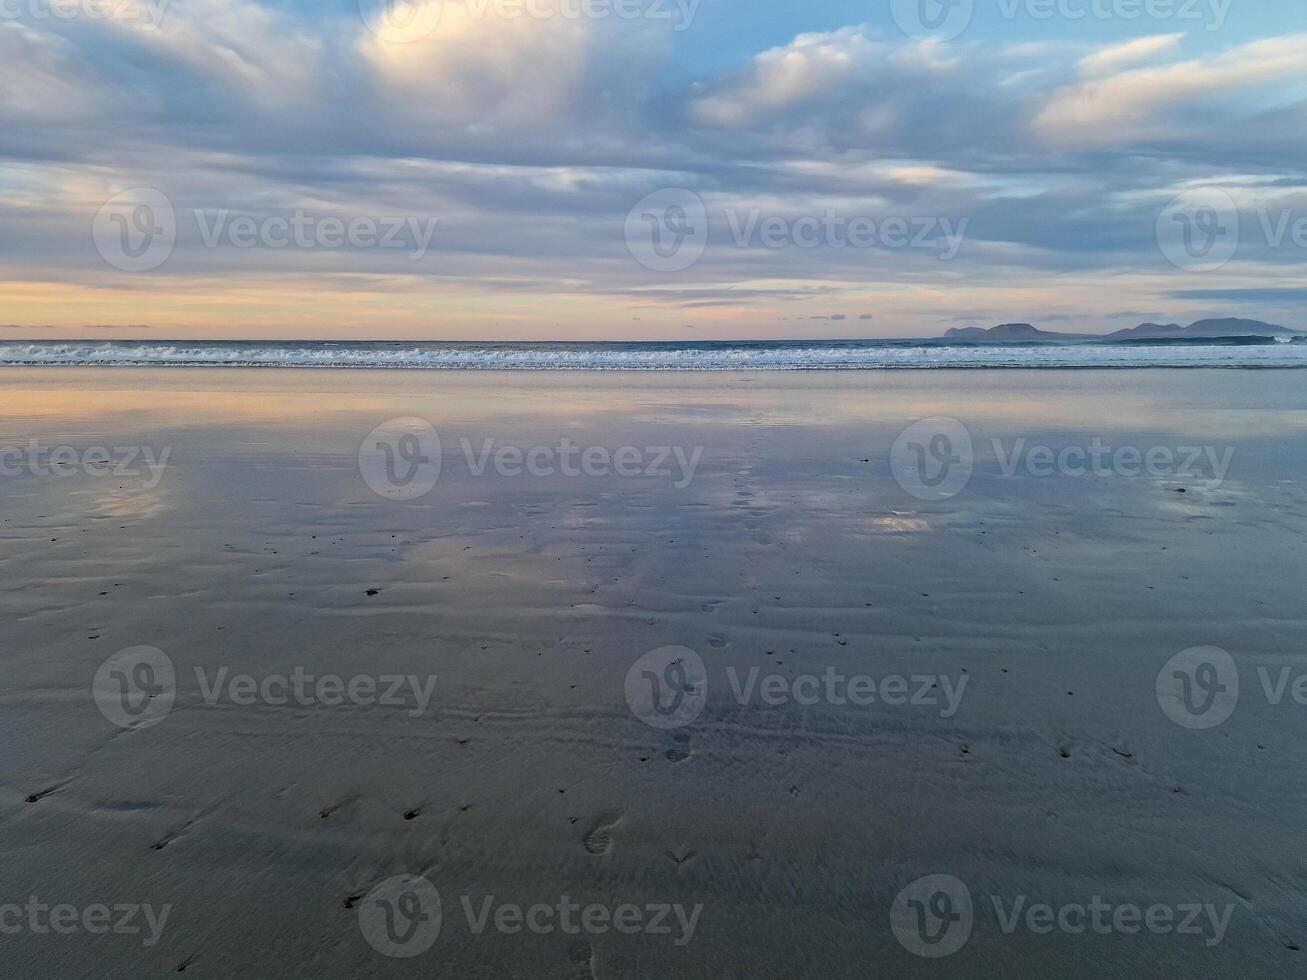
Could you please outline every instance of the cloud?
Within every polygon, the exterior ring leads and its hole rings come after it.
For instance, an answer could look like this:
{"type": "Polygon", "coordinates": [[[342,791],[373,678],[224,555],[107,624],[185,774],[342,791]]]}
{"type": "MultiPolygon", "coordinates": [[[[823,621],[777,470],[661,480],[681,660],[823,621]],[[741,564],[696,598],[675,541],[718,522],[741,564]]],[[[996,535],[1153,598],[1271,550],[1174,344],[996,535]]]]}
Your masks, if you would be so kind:
{"type": "Polygon", "coordinates": [[[1242,102],[1242,115],[1274,107],[1287,85],[1307,83],[1307,34],[1297,34],[1253,42],[1230,49],[1214,57],[1128,70],[1065,87],[1052,94],[1034,119],[1034,129],[1047,143],[1066,148],[1099,148],[1178,139],[1200,133],[1209,140],[1213,119],[1230,113],[1235,98],[1242,102]]]}
{"type": "Polygon", "coordinates": [[[1297,304],[1307,302],[1307,286],[1301,287],[1260,287],[1175,290],[1170,296],[1178,299],[1201,300],[1213,300],[1246,303],[1280,303],[1297,304]]]}
{"type": "Polygon", "coordinates": [[[751,66],[735,78],[716,86],[716,90],[695,99],[691,107],[691,117],[701,124],[723,128],[735,128],[752,124],[763,118],[800,108],[834,89],[841,89],[863,77],[870,65],[886,59],[894,50],[888,45],[872,42],[861,28],[850,27],[832,33],[800,35],[787,45],[766,51],[756,56],[751,66]]]}
{"type": "Polygon", "coordinates": [[[556,16],[510,17],[496,15],[497,6],[487,5],[484,15],[471,5],[431,0],[441,12],[435,29],[416,39],[405,40],[402,32],[362,33],[357,50],[374,77],[382,109],[392,111],[401,105],[411,124],[490,127],[499,126],[555,127],[570,121],[583,82],[595,31],[587,21],[556,16]]]}
{"type": "Polygon", "coordinates": [[[1102,48],[1081,59],[1078,66],[1081,74],[1085,76],[1099,76],[1114,73],[1128,66],[1155,59],[1159,55],[1175,49],[1184,36],[1183,32],[1140,38],[1102,48]]]}
{"type": "MultiPolygon", "coordinates": [[[[639,311],[644,329],[684,330],[684,309],[699,309],[700,328],[750,330],[817,317],[863,331],[872,314],[829,314],[830,308],[876,308],[876,331],[899,336],[981,310],[996,323],[1025,308],[1070,317],[1112,295],[1114,308],[1150,309],[1205,285],[1168,264],[1158,250],[1154,220],[1167,201],[1196,182],[1232,190],[1243,207],[1304,205],[1286,193],[1302,187],[1307,128],[1307,35],[1287,35],[1204,52],[1197,37],[1148,36],[1094,50],[1072,40],[1020,45],[919,43],[863,25],[800,34],[763,51],[721,55],[695,72],[674,58],[670,31],[644,22],[504,15],[497,4],[443,3],[435,26],[404,38],[370,30],[352,7],[340,12],[260,0],[189,0],[151,32],[129,23],[0,20],[0,186],[0,294],[9,318],[82,329],[88,321],[153,322],[159,330],[197,329],[219,305],[261,330],[383,323],[471,336],[505,322],[557,337],[559,321],[605,331],[639,311]],[[397,251],[205,247],[194,213],[279,217],[300,208],[319,214],[438,219],[430,254],[416,262],[397,251]],[[727,214],[795,220],[824,217],[967,222],[964,245],[952,262],[925,248],[745,248],[732,240],[727,214]],[[178,243],[167,264],[144,275],[123,275],[96,255],[88,232],[97,210],[113,193],[147,185],[165,191],[177,210],[178,243]],[[634,203],[664,186],[694,190],[706,205],[710,229],[702,259],[671,277],[641,266],[628,251],[623,226],[634,203]]],[[[1229,273],[1235,285],[1276,281],[1293,256],[1244,245],[1229,273]]]]}

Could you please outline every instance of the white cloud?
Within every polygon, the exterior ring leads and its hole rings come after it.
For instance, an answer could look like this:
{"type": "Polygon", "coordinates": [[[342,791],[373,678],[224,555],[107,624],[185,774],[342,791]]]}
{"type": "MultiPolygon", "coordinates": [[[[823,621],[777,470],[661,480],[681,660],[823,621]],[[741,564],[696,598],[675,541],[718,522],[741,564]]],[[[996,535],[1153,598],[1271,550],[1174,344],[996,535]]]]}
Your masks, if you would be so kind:
{"type": "Polygon", "coordinates": [[[596,25],[577,18],[497,15],[495,5],[487,5],[484,14],[475,13],[472,5],[445,3],[436,27],[415,40],[398,41],[368,32],[360,36],[359,51],[374,74],[387,108],[427,123],[461,125],[508,124],[535,128],[563,123],[571,117],[588,62],[596,25]]]}
{"type": "Polygon", "coordinates": [[[725,128],[737,128],[763,121],[768,115],[798,107],[808,101],[845,87],[874,63],[885,61],[893,49],[889,45],[872,41],[861,28],[851,27],[834,32],[802,34],[786,45],[763,52],[755,57],[751,66],[738,78],[722,86],[719,90],[694,101],[691,107],[692,117],[701,124],[725,128]]]}
{"type": "MultiPolygon", "coordinates": [[[[1141,141],[1180,138],[1188,132],[1187,121],[1177,116],[1179,112],[1237,96],[1247,101],[1261,88],[1285,84],[1307,82],[1307,35],[1299,34],[1263,40],[1236,47],[1215,57],[1125,71],[1107,77],[1073,85],[1054,92],[1034,119],[1034,130],[1049,143],[1064,148],[1114,147],[1141,141]]],[[[1215,112],[1205,123],[1221,116],[1215,112]]]]}
{"type": "Polygon", "coordinates": [[[1176,48],[1184,37],[1183,33],[1138,38],[1127,42],[1104,47],[1080,60],[1079,67],[1081,74],[1088,77],[1095,77],[1113,73],[1127,67],[1151,60],[1176,48]]]}

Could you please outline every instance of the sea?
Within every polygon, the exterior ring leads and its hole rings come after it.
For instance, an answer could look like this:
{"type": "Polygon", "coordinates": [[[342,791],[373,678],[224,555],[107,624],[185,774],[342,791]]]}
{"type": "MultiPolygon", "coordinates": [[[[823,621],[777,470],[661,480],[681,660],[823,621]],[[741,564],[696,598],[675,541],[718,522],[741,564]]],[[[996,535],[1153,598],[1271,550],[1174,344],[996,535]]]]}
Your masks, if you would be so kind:
{"type": "Polygon", "coordinates": [[[0,366],[219,367],[565,371],[779,371],[808,370],[969,369],[1307,368],[1307,343],[1278,341],[1268,338],[1229,338],[1206,340],[1108,343],[1028,344],[966,344],[913,340],[621,342],[328,341],[0,340],[0,366]]]}

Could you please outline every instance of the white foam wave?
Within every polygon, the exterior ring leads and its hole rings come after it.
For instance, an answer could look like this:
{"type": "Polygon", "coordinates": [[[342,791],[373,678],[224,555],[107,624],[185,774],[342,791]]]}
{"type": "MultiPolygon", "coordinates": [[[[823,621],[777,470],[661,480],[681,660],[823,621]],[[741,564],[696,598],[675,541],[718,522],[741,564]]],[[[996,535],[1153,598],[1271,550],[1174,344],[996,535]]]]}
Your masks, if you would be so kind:
{"type": "Polygon", "coordinates": [[[1085,345],[1022,347],[945,346],[863,343],[616,344],[320,343],[64,341],[60,342],[0,341],[0,365],[87,366],[143,366],[439,369],[456,370],[683,370],[687,371],[1037,368],[1236,368],[1307,367],[1307,344],[1281,344],[1228,346],[1206,345],[1127,346],[1085,345]]]}

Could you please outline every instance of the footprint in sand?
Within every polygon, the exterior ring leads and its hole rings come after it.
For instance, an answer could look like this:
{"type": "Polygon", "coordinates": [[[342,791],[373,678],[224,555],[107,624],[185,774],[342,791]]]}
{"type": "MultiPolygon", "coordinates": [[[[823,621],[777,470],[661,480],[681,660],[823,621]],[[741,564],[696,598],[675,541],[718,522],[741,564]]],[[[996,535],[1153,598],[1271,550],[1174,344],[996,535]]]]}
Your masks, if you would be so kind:
{"type": "Polygon", "coordinates": [[[675,744],[664,752],[664,758],[671,762],[676,763],[684,761],[690,757],[690,736],[684,732],[674,732],[670,738],[675,744]]]}
{"type": "Polygon", "coordinates": [[[333,804],[323,807],[318,814],[320,819],[327,819],[334,815],[338,810],[355,802],[359,799],[357,796],[349,796],[333,804]]]}
{"type": "Polygon", "coordinates": [[[698,855],[696,851],[686,848],[680,848],[665,852],[678,870],[698,855]]]}
{"type": "Polygon", "coordinates": [[[578,939],[571,942],[567,948],[567,955],[570,962],[576,965],[576,972],[570,975],[580,980],[594,980],[598,977],[595,951],[587,940],[578,939]]]}
{"type": "Polygon", "coordinates": [[[593,855],[605,855],[612,849],[613,843],[612,833],[621,821],[621,817],[601,820],[585,837],[583,842],[586,850],[593,855]]]}
{"type": "Polygon", "coordinates": [[[180,838],[189,832],[196,823],[199,817],[187,821],[180,826],[164,834],[164,836],[151,845],[151,849],[161,851],[180,838]]]}

